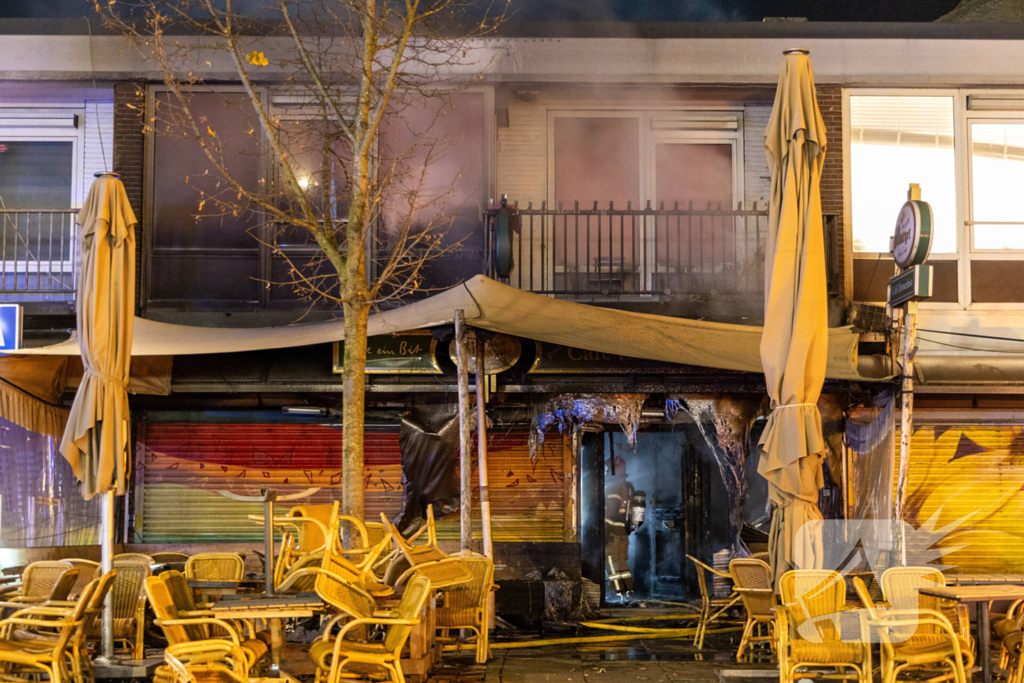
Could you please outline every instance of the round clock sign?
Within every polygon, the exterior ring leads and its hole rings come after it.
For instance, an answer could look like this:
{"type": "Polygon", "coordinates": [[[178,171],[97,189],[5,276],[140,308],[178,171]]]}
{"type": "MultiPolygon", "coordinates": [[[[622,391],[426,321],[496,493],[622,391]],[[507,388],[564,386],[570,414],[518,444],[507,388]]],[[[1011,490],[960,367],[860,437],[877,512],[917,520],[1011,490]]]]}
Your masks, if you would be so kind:
{"type": "Polygon", "coordinates": [[[919,200],[909,200],[901,208],[896,223],[892,251],[894,259],[899,267],[905,269],[921,264],[926,260],[930,253],[934,220],[931,206],[926,202],[919,200]]]}

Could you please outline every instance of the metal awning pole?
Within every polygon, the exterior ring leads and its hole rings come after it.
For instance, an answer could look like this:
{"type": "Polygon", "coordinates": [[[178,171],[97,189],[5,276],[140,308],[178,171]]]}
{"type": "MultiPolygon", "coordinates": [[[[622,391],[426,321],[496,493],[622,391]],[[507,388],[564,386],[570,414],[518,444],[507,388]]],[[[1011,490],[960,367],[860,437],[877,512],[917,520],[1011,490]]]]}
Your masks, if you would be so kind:
{"type": "Polygon", "coordinates": [[[455,326],[460,432],[460,526],[461,548],[466,555],[471,551],[472,533],[471,508],[472,464],[472,449],[469,399],[468,358],[466,332],[463,318],[464,312],[460,309],[455,311],[455,326]]]}
{"type": "Polygon", "coordinates": [[[266,489],[262,492],[264,507],[264,536],[265,592],[266,596],[274,596],[273,574],[274,560],[274,502],[276,498],[276,490],[266,489]]]}
{"type": "MultiPolygon", "coordinates": [[[[477,334],[475,343],[476,359],[476,371],[475,375],[477,404],[477,414],[479,493],[483,538],[483,554],[493,561],[494,557],[492,539],[488,479],[487,451],[486,414],[487,380],[485,373],[485,341],[477,334]]],[[[488,597],[488,623],[485,628],[493,629],[495,624],[494,595],[492,591],[488,597]]]]}
{"type": "Polygon", "coordinates": [[[917,301],[904,304],[903,321],[902,365],[901,388],[902,399],[901,406],[901,426],[896,496],[894,503],[894,521],[896,525],[896,544],[894,560],[902,566],[907,566],[906,541],[903,521],[908,482],[913,424],[913,363],[916,344],[916,323],[917,301]]]}
{"type": "Polygon", "coordinates": [[[485,343],[478,335],[475,346],[476,350],[476,378],[478,451],[479,493],[483,535],[483,554],[493,560],[493,553],[490,508],[488,487],[487,445],[486,422],[486,399],[487,395],[484,357],[485,353],[485,343]]]}
{"type": "MultiPolygon", "coordinates": [[[[101,546],[101,573],[105,574],[113,570],[113,555],[115,491],[112,489],[102,494],[101,509],[100,542],[101,546]]],[[[106,661],[111,661],[114,656],[113,607],[113,590],[106,595],[101,622],[101,640],[102,654],[106,661]]]]}

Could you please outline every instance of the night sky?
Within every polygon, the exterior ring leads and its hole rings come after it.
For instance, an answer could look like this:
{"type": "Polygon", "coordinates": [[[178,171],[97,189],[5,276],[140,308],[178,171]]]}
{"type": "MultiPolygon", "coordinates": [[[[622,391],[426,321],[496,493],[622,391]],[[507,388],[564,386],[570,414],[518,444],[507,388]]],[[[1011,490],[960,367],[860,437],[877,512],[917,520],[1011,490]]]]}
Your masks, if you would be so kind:
{"type": "MultiPolygon", "coordinates": [[[[510,0],[516,21],[624,21],[628,22],[689,21],[759,21],[766,17],[805,17],[812,21],[906,22],[931,22],[957,5],[957,0],[510,0]]],[[[92,15],[93,0],[0,0],[0,18],[40,18],[53,17],[70,18],[92,15]]],[[[269,4],[262,0],[243,0],[241,4],[247,4],[257,11],[269,4]]]]}

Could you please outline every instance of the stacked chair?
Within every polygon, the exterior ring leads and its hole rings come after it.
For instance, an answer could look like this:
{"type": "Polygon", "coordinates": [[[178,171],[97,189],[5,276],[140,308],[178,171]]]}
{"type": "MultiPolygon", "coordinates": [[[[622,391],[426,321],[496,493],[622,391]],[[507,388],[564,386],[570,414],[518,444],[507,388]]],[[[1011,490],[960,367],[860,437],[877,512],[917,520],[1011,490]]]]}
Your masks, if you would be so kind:
{"type": "MultiPolygon", "coordinates": [[[[145,555],[129,553],[114,555],[113,564],[116,576],[110,589],[113,615],[114,640],[122,642],[130,651],[132,659],[142,659],[144,655],[144,634],[146,599],[145,581],[151,574],[151,558],[145,555]]],[[[100,639],[100,629],[98,621],[92,627],[89,634],[92,639],[100,639]]],[[[94,571],[96,576],[100,576],[101,570],[98,566],[94,571]]]]}
{"type": "Polygon", "coordinates": [[[696,570],[702,602],[694,644],[697,648],[702,648],[708,624],[716,620],[742,599],[735,591],[725,598],[714,597],[713,591],[709,591],[706,575],[709,573],[732,582],[733,577],[728,573],[719,571],[707,565],[691,555],[686,555],[694,565],[696,570]]]}
{"type": "Polygon", "coordinates": [[[398,565],[393,563],[386,576],[386,582],[398,586],[403,585],[408,578],[414,575],[423,575],[430,578],[434,589],[442,589],[468,582],[472,579],[472,575],[462,558],[450,556],[439,548],[437,538],[432,506],[427,505],[427,526],[409,539],[405,539],[398,530],[387,518],[385,514],[381,512],[381,519],[384,525],[390,532],[404,559],[408,562],[409,568],[396,577],[392,568],[398,565]],[[414,546],[413,541],[425,531],[428,536],[427,543],[414,546]]]}
{"type": "Polygon", "coordinates": [[[86,585],[94,579],[100,563],[85,559],[67,559],[65,561],[71,564],[73,568],[78,570],[78,577],[69,595],[70,599],[77,599],[84,589],[86,585]]]}
{"type": "Polygon", "coordinates": [[[170,646],[184,646],[178,652],[183,655],[187,652],[191,656],[183,658],[182,662],[195,662],[198,653],[204,649],[196,643],[203,643],[214,651],[231,654],[236,665],[231,669],[244,678],[263,665],[269,649],[263,638],[258,638],[251,624],[243,621],[237,623],[218,618],[203,605],[197,605],[186,579],[180,572],[172,570],[146,579],[145,589],[156,618],[156,624],[160,626],[170,646]]]}
{"type": "Polygon", "coordinates": [[[436,627],[442,631],[441,641],[448,640],[449,631],[459,629],[470,630],[476,634],[476,662],[482,664],[488,660],[490,653],[488,635],[488,609],[490,594],[498,588],[494,583],[494,565],[490,559],[479,555],[461,558],[472,575],[472,580],[452,587],[446,590],[444,604],[436,610],[436,627]]]}
{"type": "Polygon", "coordinates": [[[781,605],[775,608],[777,647],[780,682],[797,681],[804,678],[848,679],[855,678],[861,683],[871,683],[871,668],[870,641],[860,638],[860,633],[851,641],[843,641],[841,629],[841,614],[844,610],[846,589],[845,579],[838,572],[822,570],[795,570],[784,573],[779,582],[781,605]]]}
{"type": "Polygon", "coordinates": [[[105,598],[115,578],[115,573],[111,572],[90,582],[82,591],[77,601],[67,606],[44,604],[27,607],[0,621],[0,678],[38,674],[46,674],[52,683],[85,683],[92,679],[89,660],[84,651],[88,632],[98,619],[105,598]]]}
{"type": "Polygon", "coordinates": [[[741,661],[746,650],[754,643],[768,643],[774,659],[775,653],[776,637],[774,632],[776,599],[772,586],[772,573],[769,565],[760,559],[746,558],[732,560],[729,565],[729,572],[734,581],[734,590],[741,598],[747,617],[740,643],[736,655],[737,661],[741,661]],[[761,633],[762,628],[767,631],[767,636],[761,633]],[[758,634],[753,633],[758,629],[758,634]]]}
{"type": "MultiPolygon", "coordinates": [[[[21,587],[18,594],[7,599],[8,602],[34,604],[57,598],[52,595],[57,588],[58,594],[64,590],[61,582],[65,574],[70,571],[74,571],[74,566],[68,561],[40,561],[29,564],[22,574],[21,587]]],[[[77,573],[73,576],[77,581],[77,573]]]]}

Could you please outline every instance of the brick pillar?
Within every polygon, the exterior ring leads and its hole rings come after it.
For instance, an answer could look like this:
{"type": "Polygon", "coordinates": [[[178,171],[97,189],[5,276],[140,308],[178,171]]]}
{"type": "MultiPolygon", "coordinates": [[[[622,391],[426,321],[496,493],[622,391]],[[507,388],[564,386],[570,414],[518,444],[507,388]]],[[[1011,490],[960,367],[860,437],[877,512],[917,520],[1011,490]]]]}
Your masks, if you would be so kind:
{"type": "Polygon", "coordinates": [[[835,215],[837,223],[835,237],[835,247],[838,251],[837,274],[841,289],[845,274],[845,262],[843,256],[845,248],[844,203],[843,168],[843,151],[842,87],[834,85],[820,85],[816,88],[818,102],[827,131],[827,151],[821,179],[821,191],[822,213],[826,215],[835,215]]]}
{"type": "Polygon", "coordinates": [[[139,222],[136,228],[136,313],[139,309],[142,290],[143,246],[142,234],[143,230],[143,207],[145,95],[143,83],[119,82],[114,84],[113,169],[120,173],[130,204],[139,222]]]}

